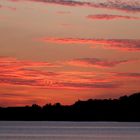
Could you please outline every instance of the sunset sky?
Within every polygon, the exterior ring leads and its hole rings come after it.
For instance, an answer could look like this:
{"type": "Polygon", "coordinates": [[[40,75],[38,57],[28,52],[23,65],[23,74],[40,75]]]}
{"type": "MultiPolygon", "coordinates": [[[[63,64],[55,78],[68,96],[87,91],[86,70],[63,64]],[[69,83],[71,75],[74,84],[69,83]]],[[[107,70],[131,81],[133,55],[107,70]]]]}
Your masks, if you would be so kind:
{"type": "Polygon", "coordinates": [[[116,98],[120,96],[140,91],[140,0],[0,0],[0,106],[17,106],[37,104],[42,105],[49,103],[54,103],[59,102],[63,104],[72,104],[78,100],[86,100],[90,98],[116,98]]]}

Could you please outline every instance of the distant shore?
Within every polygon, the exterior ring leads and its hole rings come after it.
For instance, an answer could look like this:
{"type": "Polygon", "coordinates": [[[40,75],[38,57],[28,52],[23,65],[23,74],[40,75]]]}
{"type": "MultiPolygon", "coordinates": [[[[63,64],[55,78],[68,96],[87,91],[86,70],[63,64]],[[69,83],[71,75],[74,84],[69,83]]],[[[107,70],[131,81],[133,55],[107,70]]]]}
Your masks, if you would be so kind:
{"type": "Polygon", "coordinates": [[[123,96],[118,99],[102,99],[104,100],[98,99],[90,99],[86,101],[79,101],[75,102],[75,104],[67,106],[62,105],[59,103],[53,104],[55,105],[49,104],[44,105],[46,106],[41,107],[35,104],[31,106],[17,107],[0,107],[0,121],[71,121],[78,122],[76,121],[83,122],[88,122],[92,121],[103,122],[140,122],[140,93],[136,93],[129,96],[123,96]]]}

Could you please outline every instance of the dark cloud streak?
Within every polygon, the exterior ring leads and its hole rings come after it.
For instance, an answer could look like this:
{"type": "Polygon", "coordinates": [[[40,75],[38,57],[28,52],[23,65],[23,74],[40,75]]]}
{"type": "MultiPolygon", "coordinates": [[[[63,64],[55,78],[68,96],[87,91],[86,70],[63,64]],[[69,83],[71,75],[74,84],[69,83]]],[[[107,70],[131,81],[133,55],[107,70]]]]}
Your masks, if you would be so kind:
{"type": "MultiPolygon", "coordinates": [[[[86,7],[99,8],[103,8],[111,10],[119,10],[129,12],[140,12],[140,1],[136,0],[112,0],[96,1],[88,1],[90,2],[86,1],[66,0],[28,0],[26,1],[39,2],[51,4],[56,4],[66,6],[74,6],[72,7],[79,6],[86,7]]],[[[15,2],[20,1],[24,1],[22,0],[9,0],[15,2]]]]}
{"type": "Polygon", "coordinates": [[[93,45],[93,48],[98,46],[108,49],[117,49],[121,51],[140,51],[140,40],[132,39],[96,39],[80,38],[53,38],[45,37],[47,38],[43,38],[39,39],[39,41],[46,42],[48,42],[60,44],[88,44],[93,45]]]}
{"type": "Polygon", "coordinates": [[[135,20],[140,20],[140,18],[138,17],[129,16],[115,15],[104,14],[100,14],[98,15],[88,15],[87,18],[93,20],[109,20],[122,19],[135,20]]]}
{"type": "Polygon", "coordinates": [[[135,60],[124,60],[114,61],[102,59],[96,58],[77,58],[79,59],[74,59],[68,62],[68,64],[74,65],[77,66],[88,67],[92,67],[107,68],[112,68],[120,64],[129,63],[129,62],[133,62],[135,60]]]}

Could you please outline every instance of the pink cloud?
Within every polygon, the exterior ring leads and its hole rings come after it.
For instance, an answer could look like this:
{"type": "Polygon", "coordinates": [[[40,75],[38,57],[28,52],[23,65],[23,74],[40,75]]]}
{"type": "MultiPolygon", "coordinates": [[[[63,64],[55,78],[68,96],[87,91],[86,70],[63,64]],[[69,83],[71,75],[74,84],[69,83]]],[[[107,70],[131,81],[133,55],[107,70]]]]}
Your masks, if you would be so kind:
{"type": "Polygon", "coordinates": [[[87,17],[88,19],[97,20],[109,20],[122,19],[136,20],[140,20],[140,18],[138,17],[129,16],[115,15],[101,14],[97,15],[88,15],[87,17]]]}
{"type": "Polygon", "coordinates": [[[60,44],[82,44],[93,45],[95,47],[102,47],[106,49],[117,49],[123,51],[140,51],[140,40],[130,39],[90,39],[74,38],[51,38],[47,37],[49,38],[43,38],[39,39],[39,41],[46,42],[48,42],[60,44]]]}

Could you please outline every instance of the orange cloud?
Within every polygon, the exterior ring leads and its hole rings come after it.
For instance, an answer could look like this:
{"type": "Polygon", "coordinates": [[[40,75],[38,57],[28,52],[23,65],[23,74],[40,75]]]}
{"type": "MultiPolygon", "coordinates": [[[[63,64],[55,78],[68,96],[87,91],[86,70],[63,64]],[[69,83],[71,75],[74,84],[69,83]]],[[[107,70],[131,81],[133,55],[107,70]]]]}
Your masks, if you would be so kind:
{"type": "MultiPolygon", "coordinates": [[[[14,58],[6,57],[0,57],[0,84],[4,86],[8,86],[13,85],[20,87],[21,86],[46,89],[68,89],[72,90],[75,89],[81,90],[82,88],[83,90],[90,89],[108,89],[117,88],[120,86],[120,82],[117,82],[119,76],[119,81],[121,81],[121,78],[125,78],[123,77],[130,78],[139,78],[140,74],[134,73],[112,73],[94,72],[90,72],[70,71],[62,71],[56,72],[44,70],[36,69],[37,68],[44,67],[48,68],[47,67],[51,68],[52,66],[56,66],[47,62],[36,62],[19,60],[14,58]]],[[[83,66],[107,67],[113,67],[119,64],[131,62],[130,60],[116,61],[109,61],[101,59],[93,58],[80,58],[82,59],[77,59],[73,60],[72,65],[83,66]]]]}
{"type": "Polygon", "coordinates": [[[56,67],[55,65],[47,62],[42,62],[28,61],[18,60],[14,58],[6,57],[0,57],[0,83],[7,84],[21,85],[32,86],[44,86],[44,81],[43,77],[46,76],[54,75],[53,73],[49,73],[45,72],[46,73],[41,72],[38,70],[34,70],[35,68],[46,67],[56,67]]]}
{"type": "Polygon", "coordinates": [[[41,62],[29,61],[17,60],[16,58],[4,57],[0,57],[0,66],[3,67],[7,67],[7,68],[12,65],[13,67],[18,68],[23,68],[38,67],[57,67],[57,65],[51,63],[45,62],[41,62]]]}
{"type": "Polygon", "coordinates": [[[97,20],[110,20],[119,19],[123,19],[136,20],[140,20],[140,18],[138,17],[129,16],[115,15],[101,14],[97,15],[88,15],[87,17],[88,19],[97,20]]]}
{"type": "Polygon", "coordinates": [[[37,67],[42,67],[50,66],[50,64],[46,62],[37,62],[18,60],[14,58],[10,58],[2,57],[0,59],[0,81],[1,85],[11,85],[26,86],[39,88],[54,89],[81,89],[100,88],[113,88],[115,83],[111,84],[112,81],[103,77],[98,76],[98,74],[97,73],[89,72],[78,72],[74,71],[66,72],[51,72],[44,70],[34,69],[37,67]]]}
{"type": "Polygon", "coordinates": [[[123,51],[140,51],[140,40],[132,39],[89,39],[73,38],[52,38],[46,37],[48,38],[44,38],[38,39],[43,42],[48,42],[60,44],[89,44],[94,46],[95,47],[102,47],[108,49],[117,49],[123,51]]]}

